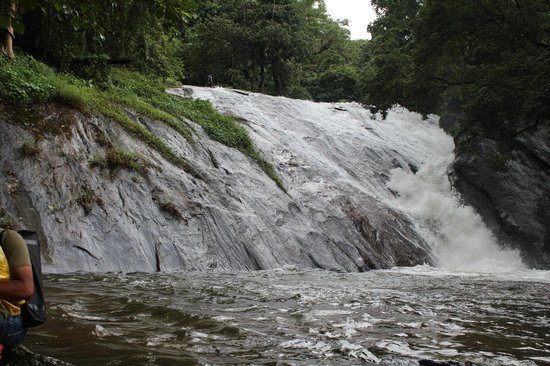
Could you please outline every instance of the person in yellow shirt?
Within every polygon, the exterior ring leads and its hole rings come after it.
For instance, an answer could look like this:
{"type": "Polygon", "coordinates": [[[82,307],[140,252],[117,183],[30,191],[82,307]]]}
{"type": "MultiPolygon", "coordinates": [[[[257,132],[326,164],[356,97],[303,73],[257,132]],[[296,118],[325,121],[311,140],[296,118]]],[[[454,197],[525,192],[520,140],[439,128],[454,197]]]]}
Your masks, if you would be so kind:
{"type": "Polygon", "coordinates": [[[34,288],[32,268],[28,250],[25,241],[16,231],[0,229],[0,338],[0,342],[3,346],[4,350],[9,352],[22,341],[26,334],[28,329],[23,323],[20,307],[24,300],[32,298],[34,288]]]}

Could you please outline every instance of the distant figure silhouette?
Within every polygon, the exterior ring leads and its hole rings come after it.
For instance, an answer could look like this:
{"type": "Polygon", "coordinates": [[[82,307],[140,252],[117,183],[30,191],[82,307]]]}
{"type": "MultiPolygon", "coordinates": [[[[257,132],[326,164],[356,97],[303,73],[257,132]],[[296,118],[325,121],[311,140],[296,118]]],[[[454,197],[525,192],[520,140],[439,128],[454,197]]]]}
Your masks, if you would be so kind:
{"type": "Polygon", "coordinates": [[[213,75],[211,74],[208,75],[208,79],[207,83],[208,87],[214,87],[213,75]]]}

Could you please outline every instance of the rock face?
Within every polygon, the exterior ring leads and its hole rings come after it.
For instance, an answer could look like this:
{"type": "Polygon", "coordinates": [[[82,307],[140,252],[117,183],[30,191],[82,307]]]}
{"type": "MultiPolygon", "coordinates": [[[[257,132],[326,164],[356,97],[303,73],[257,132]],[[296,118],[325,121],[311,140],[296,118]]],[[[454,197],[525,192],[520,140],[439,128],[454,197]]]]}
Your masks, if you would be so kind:
{"type": "MultiPolygon", "coordinates": [[[[185,157],[203,174],[204,180],[194,178],[165,160],[159,153],[125,131],[115,122],[103,117],[92,117],[58,106],[40,106],[28,111],[3,110],[0,119],[0,206],[21,224],[38,232],[43,244],[43,267],[46,272],[99,271],[168,271],[249,270],[278,268],[286,265],[344,271],[353,271],[431,263],[429,248],[415,230],[410,218],[383,203],[383,197],[392,197],[392,193],[385,187],[388,171],[396,165],[417,166],[429,157],[429,152],[411,159],[406,149],[383,139],[394,134],[385,122],[371,120],[368,112],[355,105],[348,111],[338,111],[330,104],[319,105],[307,104],[308,114],[302,113],[307,102],[265,96],[278,108],[270,113],[258,110],[255,117],[239,115],[263,155],[272,163],[287,187],[289,194],[283,193],[256,163],[236,150],[222,145],[208,138],[200,127],[188,121],[196,131],[196,142],[190,143],[163,123],[128,113],[144,126],[162,138],[172,150],[185,157]],[[104,156],[107,146],[115,146],[143,155],[150,163],[142,172],[91,167],[89,160],[104,156]],[[40,126],[40,135],[34,152],[22,152],[21,145],[34,138],[29,126],[40,126]],[[278,131],[270,131],[260,122],[269,119],[276,125],[282,111],[290,116],[281,121],[278,131]],[[298,141],[312,151],[308,156],[289,148],[289,140],[298,141]],[[326,130],[327,118],[340,133],[336,137],[333,130],[326,130]],[[296,127],[285,132],[284,123],[296,127]]],[[[263,103],[254,96],[234,93],[236,99],[231,103],[263,103]]],[[[405,144],[415,144],[414,135],[404,131],[405,144]]],[[[424,150],[425,142],[415,141],[424,150]]]]}
{"type": "Polygon", "coordinates": [[[462,195],[466,203],[474,206],[502,243],[519,249],[525,262],[535,268],[546,269],[550,268],[550,128],[543,126],[521,138],[512,154],[512,159],[503,166],[496,167],[488,160],[478,156],[496,156],[495,141],[485,140],[482,144],[482,154],[475,156],[465,154],[458,156],[449,170],[449,176],[453,185],[462,195]]]}

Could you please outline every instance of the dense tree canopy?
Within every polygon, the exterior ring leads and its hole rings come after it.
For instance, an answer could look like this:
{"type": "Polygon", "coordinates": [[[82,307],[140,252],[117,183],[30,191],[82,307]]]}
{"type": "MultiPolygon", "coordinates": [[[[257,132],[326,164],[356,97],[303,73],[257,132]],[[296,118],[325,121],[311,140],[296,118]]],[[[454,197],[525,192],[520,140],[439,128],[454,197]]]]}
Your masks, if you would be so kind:
{"type": "Polygon", "coordinates": [[[281,95],[326,101],[337,100],[358,100],[361,96],[359,89],[365,42],[349,40],[349,32],[343,27],[345,21],[334,21],[328,16],[323,0],[208,0],[196,2],[189,0],[13,0],[4,2],[0,11],[0,26],[5,29],[7,45],[4,50],[10,57],[14,57],[11,45],[17,33],[16,46],[59,69],[72,71],[85,79],[96,78],[106,63],[126,63],[141,71],[197,84],[207,84],[208,76],[212,74],[215,84],[281,95]]]}
{"type": "Polygon", "coordinates": [[[380,16],[370,27],[373,37],[369,47],[370,61],[367,68],[365,84],[365,101],[373,106],[374,110],[387,110],[394,102],[423,113],[454,113],[460,120],[460,132],[465,140],[474,140],[481,136],[499,141],[510,141],[523,131],[549,121],[550,115],[550,3],[546,0],[477,0],[455,1],[431,0],[405,0],[401,1],[375,0],[374,4],[380,16]]]}
{"type": "MultiPolygon", "coordinates": [[[[349,35],[342,25],[328,17],[324,3],[320,1],[298,0],[211,0],[201,2],[197,19],[188,30],[184,55],[186,62],[187,80],[193,83],[206,84],[207,75],[212,74],[218,84],[272,93],[305,97],[311,96],[309,90],[318,88],[317,77],[335,64],[342,68],[338,71],[333,70],[334,78],[338,79],[340,75],[345,74],[344,79],[358,76],[341,66],[349,63],[344,54],[349,35]]],[[[324,78],[325,82],[331,77],[327,74],[324,78]]],[[[341,95],[349,95],[348,90],[341,95]]]]}
{"type": "MultiPolygon", "coordinates": [[[[133,61],[139,68],[164,74],[182,73],[181,65],[174,70],[174,64],[182,64],[180,51],[181,38],[179,33],[195,7],[193,0],[14,0],[3,2],[0,11],[0,26],[6,30],[6,40],[11,41],[18,32],[17,45],[36,56],[62,68],[70,67],[72,61],[93,57],[133,61]]],[[[4,52],[14,56],[5,45],[4,52]]]]}

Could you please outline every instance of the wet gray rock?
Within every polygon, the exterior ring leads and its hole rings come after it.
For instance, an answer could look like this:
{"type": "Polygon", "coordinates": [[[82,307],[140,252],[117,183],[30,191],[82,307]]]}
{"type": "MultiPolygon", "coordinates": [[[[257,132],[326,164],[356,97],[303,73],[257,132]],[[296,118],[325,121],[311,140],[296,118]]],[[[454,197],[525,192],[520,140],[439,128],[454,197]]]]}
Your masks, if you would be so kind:
{"type": "MultiPolygon", "coordinates": [[[[37,155],[24,154],[20,149],[23,143],[34,138],[27,125],[4,110],[0,117],[0,206],[23,226],[38,232],[43,244],[43,270],[50,273],[81,271],[232,271],[267,269],[292,266],[343,271],[353,271],[432,263],[426,243],[416,232],[409,218],[382,203],[378,198],[352,186],[339,186],[340,175],[322,176],[307,164],[309,157],[289,155],[272,147],[281,142],[265,143],[260,126],[248,120],[248,129],[265,157],[272,162],[286,184],[290,194],[282,192],[254,161],[235,150],[209,139],[200,127],[188,121],[196,130],[196,142],[190,143],[165,124],[143,117],[133,116],[137,121],[162,138],[171,149],[191,162],[204,175],[204,180],[197,179],[167,161],[156,151],[126,132],[115,122],[103,117],[83,115],[59,106],[50,106],[35,113],[44,125],[64,123],[62,131],[45,130],[45,135],[37,141],[37,155]],[[140,173],[123,169],[110,170],[91,166],[89,161],[102,156],[110,145],[143,155],[150,165],[140,173]]],[[[368,173],[376,177],[387,175],[394,157],[386,156],[377,167],[362,155],[357,162],[350,160],[346,152],[340,152],[336,157],[351,166],[344,173],[353,177],[368,173]]],[[[305,136],[319,143],[331,145],[331,137],[305,136]]],[[[398,157],[405,166],[406,158],[398,157]]]]}
{"type": "Polygon", "coordinates": [[[550,268],[550,128],[542,126],[536,131],[528,133],[518,140],[510,160],[506,162],[482,158],[498,155],[495,141],[487,139],[481,144],[482,153],[474,155],[468,154],[459,155],[449,170],[449,176],[452,184],[461,194],[466,203],[475,207],[503,245],[511,246],[520,250],[525,262],[535,268],[546,269],[550,268]]]}

